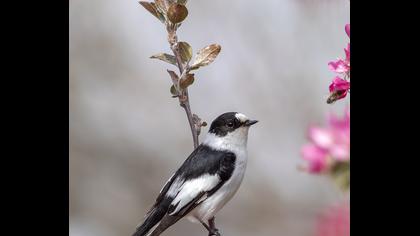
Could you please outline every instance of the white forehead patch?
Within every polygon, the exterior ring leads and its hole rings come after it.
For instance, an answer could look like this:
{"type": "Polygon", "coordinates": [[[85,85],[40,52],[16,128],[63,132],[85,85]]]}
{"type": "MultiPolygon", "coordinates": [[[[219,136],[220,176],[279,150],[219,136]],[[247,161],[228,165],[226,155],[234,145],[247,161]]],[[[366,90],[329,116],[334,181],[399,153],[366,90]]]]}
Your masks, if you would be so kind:
{"type": "Polygon", "coordinates": [[[248,119],[248,117],[241,113],[236,113],[235,116],[238,120],[242,122],[246,122],[248,119]]]}

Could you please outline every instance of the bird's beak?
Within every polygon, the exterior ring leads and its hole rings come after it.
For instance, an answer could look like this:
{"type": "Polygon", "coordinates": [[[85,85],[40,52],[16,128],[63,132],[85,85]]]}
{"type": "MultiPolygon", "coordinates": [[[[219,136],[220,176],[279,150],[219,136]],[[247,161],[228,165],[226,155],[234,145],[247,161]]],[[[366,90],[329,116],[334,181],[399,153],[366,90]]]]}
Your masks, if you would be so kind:
{"type": "Polygon", "coordinates": [[[257,123],[259,121],[257,120],[248,120],[243,124],[246,126],[250,126],[257,123]]]}

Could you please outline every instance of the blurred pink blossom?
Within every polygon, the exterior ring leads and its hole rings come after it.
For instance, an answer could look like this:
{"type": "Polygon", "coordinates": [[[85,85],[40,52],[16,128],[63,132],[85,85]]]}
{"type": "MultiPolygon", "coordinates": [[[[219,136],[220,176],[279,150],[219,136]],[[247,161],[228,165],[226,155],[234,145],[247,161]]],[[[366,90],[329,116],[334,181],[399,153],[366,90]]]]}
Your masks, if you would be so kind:
{"type": "Polygon", "coordinates": [[[318,219],[316,232],[316,236],[350,236],[350,211],[349,204],[347,201],[346,203],[331,207],[327,209],[324,213],[320,215],[318,219]]]}
{"type": "Polygon", "coordinates": [[[307,170],[311,173],[320,173],[327,169],[327,157],[328,153],[327,150],[317,146],[313,144],[307,144],[302,147],[301,153],[303,157],[303,159],[307,161],[308,165],[307,170]]]}
{"type": "Polygon", "coordinates": [[[329,119],[329,126],[333,137],[334,143],[329,147],[329,151],[332,157],[336,160],[341,161],[345,161],[349,160],[350,156],[350,113],[349,108],[345,113],[344,117],[340,119],[333,114],[330,114],[329,119]]]}
{"type": "Polygon", "coordinates": [[[302,157],[307,163],[307,170],[311,173],[320,173],[328,169],[333,162],[340,161],[348,161],[350,157],[350,113],[348,108],[343,118],[340,118],[331,113],[328,117],[328,122],[327,127],[310,126],[308,133],[310,143],[303,146],[301,152],[302,157]]]}

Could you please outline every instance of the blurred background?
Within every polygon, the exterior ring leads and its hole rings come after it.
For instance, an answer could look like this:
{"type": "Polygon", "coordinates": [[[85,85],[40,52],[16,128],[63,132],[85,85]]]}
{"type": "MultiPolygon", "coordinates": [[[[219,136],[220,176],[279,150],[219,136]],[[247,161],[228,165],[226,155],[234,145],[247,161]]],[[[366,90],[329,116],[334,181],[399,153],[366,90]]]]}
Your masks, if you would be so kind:
{"type": "MultiPolygon", "coordinates": [[[[195,52],[208,44],[219,43],[223,50],[212,64],[195,72],[196,81],[190,88],[192,111],[209,123],[220,114],[229,111],[238,111],[261,121],[251,128],[248,142],[249,160],[244,181],[237,194],[216,217],[216,223],[223,235],[262,235],[309,236],[314,235],[316,217],[322,209],[340,200],[341,195],[328,178],[308,174],[297,170],[297,166],[304,163],[300,156],[300,147],[307,142],[306,131],[310,124],[323,124],[328,112],[333,112],[341,116],[349,100],[340,101],[333,106],[326,104],[329,83],[335,75],[328,69],[327,62],[344,56],[343,49],[349,41],[343,27],[349,22],[350,2],[346,0],[266,0],[256,1],[232,0],[188,1],[189,15],[178,31],[179,40],[188,42],[195,52]]],[[[172,67],[161,61],[149,59],[151,55],[162,52],[170,52],[163,25],[134,0],[70,0],[70,118],[70,203],[70,236],[117,236],[130,235],[154,201],[163,184],[192,151],[192,139],[184,111],[169,94],[170,80],[166,70],[172,67]]],[[[203,227],[184,219],[166,231],[165,235],[207,235],[203,227]]],[[[206,126],[200,137],[200,141],[208,130],[206,126]]]]}

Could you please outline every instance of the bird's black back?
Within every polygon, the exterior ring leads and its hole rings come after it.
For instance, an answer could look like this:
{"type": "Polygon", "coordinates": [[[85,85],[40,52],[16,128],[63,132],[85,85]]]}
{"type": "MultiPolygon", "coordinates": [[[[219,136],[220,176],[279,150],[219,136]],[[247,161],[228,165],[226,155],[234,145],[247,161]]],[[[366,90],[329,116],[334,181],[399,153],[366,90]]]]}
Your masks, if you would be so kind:
{"type": "Polygon", "coordinates": [[[179,176],[186,181],[190,179],[196,178],[206,173],[212,175],[218,173],[223,181],[229,179],[233,171],[236,157],[234,153],[227,151],[214,150],[206,145],[200,145],[184,162],[182,166],[177,170],[176,175],[179,176]],[[220,169],[222,164],[226,169],[220,169]]]}

